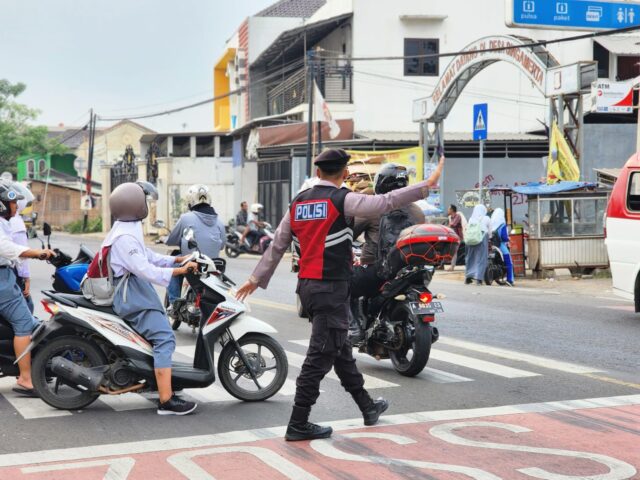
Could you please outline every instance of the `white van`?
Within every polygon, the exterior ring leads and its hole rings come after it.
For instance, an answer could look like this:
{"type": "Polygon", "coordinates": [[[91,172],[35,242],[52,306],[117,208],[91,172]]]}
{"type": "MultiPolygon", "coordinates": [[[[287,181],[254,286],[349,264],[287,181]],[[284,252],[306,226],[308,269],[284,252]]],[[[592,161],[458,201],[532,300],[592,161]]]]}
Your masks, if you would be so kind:
{"type": "Polygon", "coordinates": [[[623,169],[614,186],[608,206],[606,224],[606,242],[613,281],[614,291],[621,296],[635,301],[635,311],[640,313],[640,151],[630,158],[623,169]]]}

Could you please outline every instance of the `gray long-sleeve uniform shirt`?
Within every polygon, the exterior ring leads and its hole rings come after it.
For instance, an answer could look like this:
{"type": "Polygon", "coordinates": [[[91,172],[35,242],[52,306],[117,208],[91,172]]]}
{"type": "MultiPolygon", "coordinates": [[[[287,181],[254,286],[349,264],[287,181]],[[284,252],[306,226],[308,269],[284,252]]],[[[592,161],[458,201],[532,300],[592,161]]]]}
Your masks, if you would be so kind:
{"type": "MultiPolygon", "coordinates": [[[[345,198],[344,207],[344,214],[348,217],[378,217],[385,213],[425,198],[428,194],[428,186],[426,181],[417,184],[393,191],[383,195],[367,195],[355,193],[348,193],[345,198]]],[[[265,289],[284,253],[292,241],[290,214],[289,210],[284,216],[276,230],[274,239],[270,246],[264,254],[250,277],[250,281],[265,289]]],[[[330,186],[336,188],[333,183],[326,181],[320,181],[317,186],[330,186]]]]}

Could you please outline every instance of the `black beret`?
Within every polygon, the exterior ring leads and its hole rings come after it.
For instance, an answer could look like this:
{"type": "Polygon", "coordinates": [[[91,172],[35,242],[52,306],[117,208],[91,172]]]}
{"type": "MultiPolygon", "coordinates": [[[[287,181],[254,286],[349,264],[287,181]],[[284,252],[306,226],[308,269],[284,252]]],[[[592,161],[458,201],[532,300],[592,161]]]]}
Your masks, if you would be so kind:
{"type": "Polygon", "coordinates": [[[321,168],[326,167],[339,167],[344,166],[349,162],[350,156],[345,150],[339,149],[329,149],[324,151],[317,156],[314,161],[314,165],[315,165],[321,168]]]}

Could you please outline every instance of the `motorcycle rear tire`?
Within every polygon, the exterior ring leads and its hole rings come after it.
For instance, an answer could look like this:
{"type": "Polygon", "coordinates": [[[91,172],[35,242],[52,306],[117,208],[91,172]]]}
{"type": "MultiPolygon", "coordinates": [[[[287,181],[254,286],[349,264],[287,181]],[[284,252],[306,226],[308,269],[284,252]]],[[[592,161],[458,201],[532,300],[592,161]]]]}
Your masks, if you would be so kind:
{"type": "Polygon", "coordinates": [[[239,387],[232,377],[232,373],[229,368],[225,368],[237,353],[234,342],[228,342],[221,351],[218,361],[217,369],[220,382],[227,392],[236,398],[248,402],[263,401],[275,395],[281,388],[287,378],[288,370],[288,362],[285,351],[279,343],[273,338],[267,335],[258,333],[248,333],[236,341],[241,347],[245,345],[255,344],[264,346],[273,353],[276,363],[276,377],[268,387],[256,392],[252,392],[239,387]]]}
{"type": "Polygon", "coordinates": [[[415,329],[414,338],[411,347],[413,354],[410,360],[406,359],[406,354],[409,348],[398,351],[389,350],[389,356],[396,371],[400,374],[407,377],[413,377],[419,374],[426,366],[429,358],[432,342],[432,334],[430,325],[421,321],[408,311],[408,307],[405,304],[397,308],[394,313],[394,320],[400,315],[407,315],[406,321],[413,321],[415,329]]]}
{"type": "Polygon", "coordinates": [[[489,265],[486,270],[485,275],[485,281],[486,285],[491,286],[494,280],[493,269],[491,265],[489,265]]]}
{"type": "Polygon", "coordinates": [[[77,391],[77,395],[71,398],[62,396],[53,391],[53,385],[47,382],[47,378],[56,376],[48,368],[50,360],[67,350],[77,350],[82,351],[88,361],[89,365],[83,364],[83,366],[91,368],[107,364],[107,359],[99,346],[92,341],[76,336],[64,336],[55,339],[47,344],[44,348],[38,351],[33,360],[32,367],[32,379],[35,390],[43,401],[54,408],[62,410],[78,410],[86,407],[98,399],[100,393],[85,391],[77,391]]]}

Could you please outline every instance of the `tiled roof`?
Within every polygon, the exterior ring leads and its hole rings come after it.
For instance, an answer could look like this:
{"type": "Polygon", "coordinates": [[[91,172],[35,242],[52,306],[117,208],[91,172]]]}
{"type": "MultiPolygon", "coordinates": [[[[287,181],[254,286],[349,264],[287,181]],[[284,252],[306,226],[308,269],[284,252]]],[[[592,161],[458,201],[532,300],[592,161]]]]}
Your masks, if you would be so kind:
{"type": "Polygon", "coordinates": [[[56,128],[50,129],[47,133],[48,138],[58,140],[67,147],[72,150],[78,148],[88,137],[88,129],[83,131],[80,129],[83,127],[70,127],[66,128],[56,128]]]}
{"type": "Polygon", "coordinates": [[[279,1],[268,7],[255,15],[259,17],[284,17],[307,18],[311,17],[316,11],[326,3],[326,0],[279,0],[279,1]]]}

